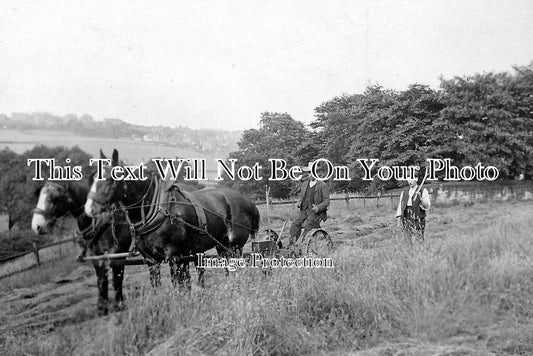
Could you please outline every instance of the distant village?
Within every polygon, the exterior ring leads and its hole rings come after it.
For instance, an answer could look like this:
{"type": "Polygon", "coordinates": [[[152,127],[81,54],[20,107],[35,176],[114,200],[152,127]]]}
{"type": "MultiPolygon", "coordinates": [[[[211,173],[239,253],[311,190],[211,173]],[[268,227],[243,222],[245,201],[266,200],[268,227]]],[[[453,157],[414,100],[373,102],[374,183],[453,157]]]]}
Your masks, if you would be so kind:
{"type": "Polygon", "coordinates": [[[202,152],[230,152],[238,149],[237,143],[242,135],[242,131],[231,131],[212,129],[201,129],[195,130],[185,127],[148,126],[131,124],[119,119],[110,119],[96,120],[88,115],[77,116],[70,114],[61,117],[47,113],[14,113],[9,116],[0,113],[0,128],[25,131],[26,130],[54,130],[71,132],[80,136],[99,137],[106,137],[118,139],[126,139],[164,145],[190,148],[202,152]]]}
{"type": "Polygon", "coordinates": [[[241,134],[240,130],[237,134],[234,132],[218,130],[192,130],[185,128],[177,128],[170,131],[166,128],[158,127],[150,127],[151,132],[141,135],[137,134],[133,134],[129,137],[135,141],[149,142],[193,148],[197,151],[206,152],[222,151],[225,152],[236,150],[237,148],[236,142],[240,139],[241,134]]]}

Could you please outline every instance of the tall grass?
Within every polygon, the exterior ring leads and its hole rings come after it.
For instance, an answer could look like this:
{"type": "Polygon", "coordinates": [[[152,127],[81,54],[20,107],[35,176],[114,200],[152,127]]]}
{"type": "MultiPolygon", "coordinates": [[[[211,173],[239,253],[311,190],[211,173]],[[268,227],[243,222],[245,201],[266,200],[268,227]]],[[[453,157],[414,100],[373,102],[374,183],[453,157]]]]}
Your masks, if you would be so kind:
{"type": "Polygon", "coordinates": [[[55,260],[45,262],[40,265],[26,271],[11,275],[12,276],[0,278],[0,294],[4,293],[6,294],[10,293],[13,289],[20,288],[30,288],[36,285],[47,283],[67,275],[80,265],[74,259],[75,254],[69,254],[55,260]]]}
{"type": "Polygon", "coordinates": [[[407,340],[416,340],[421,343],[437,343],[465,336],[485,352],[533,354],[533,340],[533,249],[531,209],[524,211],[516,209],[509,215],[501,208],[501,217],[486,227],[467,236],[462,234],[450,235],[445,239],[431,240],[424,246],[412,248],[397,241],[382,248],[364,249],[355,246],[337,250],[334,255],[335,270],[275,270],[270,277],[255,269],[240,270],[225,278],[211,271],[207,273],[209,284],[205,289],[195,288],[190,292],[168,288],[156,291],[142,287],[129,294],[130,308],[124,312],[72,326],[58,334],[18,338],[13,335],[7,338],[5,350],[13,354],[78,354],[89,355],[144,354],[152,350],[152,355],[179,354],[269,354],[276,355],[313,354],[330,351],[361,350],[407,340]]]}
{"type": "Polygon", "coordinates": [[[35,243],[39,246],[41,246],[52,241],[52,237],[48,235],[37,235],[29,229],[23,230],[16,230],[11,233],[7,231],[0,233],[0,259],[7,258],[15,254],[33,250],[33,243],[35,243]]]}

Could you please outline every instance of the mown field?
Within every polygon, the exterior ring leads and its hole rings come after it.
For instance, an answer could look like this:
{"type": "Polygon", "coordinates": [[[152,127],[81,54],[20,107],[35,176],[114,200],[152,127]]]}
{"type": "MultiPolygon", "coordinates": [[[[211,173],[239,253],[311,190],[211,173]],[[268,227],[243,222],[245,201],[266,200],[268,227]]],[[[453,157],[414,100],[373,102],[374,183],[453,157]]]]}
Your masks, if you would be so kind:
{"type": "MultiPolygon", "coordinates": [[[[78,266],[66,258],[55,265],[32,271],[32,279],[22,274],[0,282],[0,354],[5,355],[199,355],[263,355],[325,354],[330,355],[533,355],[533,237],[533,205],[528,202],[485,203],[433,208],[427,222],[427,241],[425,245],[412,247],[405,244],[395,226],[391,204],[367,209],[337,201],[332,203],[330,218],[324,225],[335,242],[334,269],[312,270],[294,269],[274,270],[271,276],[252,269],[243,269],[226,276],[219,270],[208,270],[205,289],[194,283],[191,291],[173,288],[165,276],[162,288],[155,290],[150,287],[147,272],[143,266],[127,267],[125,282],[128,309],[102,317],[96,316],[96,291],[94,274],[90,266],[78,266]]],[[[274,207],[271,223],[277,231],[292,212],[291,205],[274,207]]]]}

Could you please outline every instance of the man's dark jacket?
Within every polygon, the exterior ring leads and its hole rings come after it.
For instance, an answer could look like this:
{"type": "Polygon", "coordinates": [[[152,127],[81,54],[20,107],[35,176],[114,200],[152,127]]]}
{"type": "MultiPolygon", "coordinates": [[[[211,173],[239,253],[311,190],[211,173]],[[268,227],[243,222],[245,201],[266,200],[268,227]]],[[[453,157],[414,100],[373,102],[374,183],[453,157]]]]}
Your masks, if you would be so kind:
{"type": "MultiPolygon", "coordinates": [[[[318,206],[318,214],[323,221],[327,220],[327,209],[330,203],[330,197],[329,188],[327,184],[322,181],[317,181],[313,188],[314,188],[314,203],[317,208],[318,206]]],[[[301,189],[300,196],[300,201],[299,208],[301,208],[303,200],[305,197],[306,192],[309,187],[310,181],[306,181],[303,185],[301,189]]]]}

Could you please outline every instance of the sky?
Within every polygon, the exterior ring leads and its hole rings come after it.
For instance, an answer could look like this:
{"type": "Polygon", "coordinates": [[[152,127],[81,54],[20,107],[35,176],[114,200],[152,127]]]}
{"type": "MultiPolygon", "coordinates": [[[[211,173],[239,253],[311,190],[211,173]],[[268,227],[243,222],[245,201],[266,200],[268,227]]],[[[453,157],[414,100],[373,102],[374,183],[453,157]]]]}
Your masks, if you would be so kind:
{"type": "Polygon", "coordinates": [[[258,127],[261,112],[288,112],[295,119],[309,124],[314,118],[314,109],[322,103],[342,94],[362,93],[369,84],[379,84],[388,89],[405,90],[409,84],[419,83],[438,88],[440,77],[449,78],[493,71],[512,71],[512,65],[526,65],[533,61],[533,1],[427,1],[370,0],[366,1],[238,1],[232,0],[194,1],[22,1],[0,0],[0,112],[9,115],[14,112],[48,112],[56,115],[89,114],[96,119],[117,118],[136,124],[241,130],[258,127]]]}

